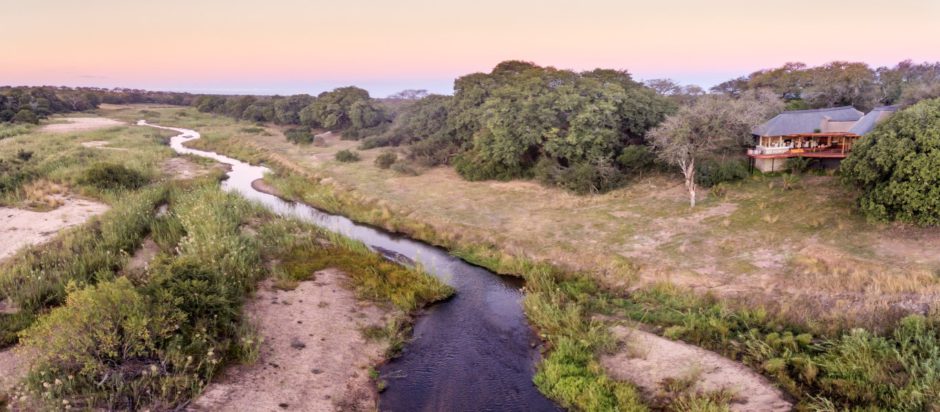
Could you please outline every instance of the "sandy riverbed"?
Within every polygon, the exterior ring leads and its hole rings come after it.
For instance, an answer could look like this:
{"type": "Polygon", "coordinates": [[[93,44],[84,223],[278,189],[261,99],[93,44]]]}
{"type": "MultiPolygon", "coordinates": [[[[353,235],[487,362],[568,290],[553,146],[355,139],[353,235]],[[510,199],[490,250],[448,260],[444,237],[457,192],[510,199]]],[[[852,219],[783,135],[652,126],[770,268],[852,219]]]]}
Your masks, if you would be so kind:
{"type": "Polygon", "coordinates": [[[22,247],[43,243],[51,239],[61,230],[81,224],[91,217],[101,214],[108,210],[108,205],[89,200],[74,198],[64,198],[62,206],[47,212],[38,212],[14,208],[0,207],[0,260],[9,257],[22,247]]]}
{"type": "Polygon", "coordinates": [[[316,272],[315,280],[303,282],[293,291],[278,291],[271,288],[270,280],[265,282],[244,310],[258,328],[263,339],[258,362],[251,364],[231,367],[218,382],[210,384],[201,397],[194,402],[190,409],[199,411],[290,410],[294,411],[375,410],[376,398],[369,376],[369,368],[381,360],[384,343],[366,341],[360,331],[364,326],[384,326],[386,312],[373,305],[359,301],[352,292],[344,287],[345,275],[336,269],[316,272]]]}
{"type": "Polygon", "coordinates": [[[40,130],[44,132],[61,133],[79,132],[117,126],[123,125],[126,123],[108,118],[96,117],[67,117],[60,119],[66,123],[54,123],[43,126],[40,130]]]}
{"type": "Polygon", "coordinates": [[[670,379],[680,380],[694,377],[693,391],[704,392],[727,390],[735,394],[730,409],[736,412],[783,412],[792,410],[792,406],[783,393],[765,378],[744,365],[698,347],[671,340],[640,330],[623,326],[617,326],[611,329],[617,339],[623,343],[623,351],[602,358],[602,364],[613,378],[630,382],[638,386],[647,397],[655,397],[662,389],[664,382],[670,379]]]}

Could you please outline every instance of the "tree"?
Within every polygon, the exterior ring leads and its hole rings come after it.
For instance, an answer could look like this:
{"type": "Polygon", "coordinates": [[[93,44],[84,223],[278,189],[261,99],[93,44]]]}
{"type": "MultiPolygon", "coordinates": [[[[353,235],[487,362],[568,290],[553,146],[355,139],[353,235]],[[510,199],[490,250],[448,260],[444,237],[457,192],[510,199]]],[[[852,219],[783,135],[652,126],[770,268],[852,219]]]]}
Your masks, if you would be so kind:
{"type": "Polygon", "coordinates": [[[844,180],[860,189],[859,206],[866,215],[878,220],[895,220],[922,225],[940,225],[940,98],[921,102],[897,113],[859,141],[848,158],[842,162],[841,171],[844,180]]]}
{"type": "Polygon", "coordinates": [[[419,100],[429,96],[428,91],[423,89],[407,89],[388,96],[389,99],[406,100],[419,100]]]}
{"type": "Polygon", "coordinates": [[[39,119],[34,112],[29,109],[24,108],[19,110],[12,118],[12,122],[17,123],[24,123],[37,124],[39,123],[39,119]]]}
{"type": "Polygon", "coordinates": [[[653,79],[645,81],[644,84],[655,91],[659,94],[665,96],[671,96],[682,92],[682,86],[671,79],[653,79]]]}
{"type": "Polygon", "coordinates": [[[696,179],[696,162],[718,152],[741,149],[742,144],[750,138],[752,129],[758,124],[783,109],[783,103],[771,92],[761,90],[743,94],[741,98],[736,99],[721,95],[713,95],[703,96],[691,105],[680,108],[677,113],[667,118],[665,122],[650,132],[649,137],[661,160],[679,167],[685,179],[685,184],[689,194],[691,207],[695,207],[697,186],[696,179]]]}
{"type": "Polygon", "coordinates": [[[811,69],[807,72],[810,77],[810,85],[804,93],[804,99],[808,100],[813,107],[829,107],[851,105],[863,111],[868,111],[874,106],[878,99],[878,91],[875,81],[875,73],[867,64],[837,61],[811,69]]]}

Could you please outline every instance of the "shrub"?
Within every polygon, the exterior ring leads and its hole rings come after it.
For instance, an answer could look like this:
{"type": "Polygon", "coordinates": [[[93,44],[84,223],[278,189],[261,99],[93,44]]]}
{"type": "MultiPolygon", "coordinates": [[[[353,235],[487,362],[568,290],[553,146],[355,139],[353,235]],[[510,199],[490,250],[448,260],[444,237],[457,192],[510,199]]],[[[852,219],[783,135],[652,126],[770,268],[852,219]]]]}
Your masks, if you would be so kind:
{"type": "Polygon", "coordinates": [[[35,391],[50,392],[53,397],[69,398],[75,395],[80,395],[72,406],[81,408],[103,403],[119,409],[136,409],[151,400],[146,397],[160,392],[154,388],[140,389],[140,375],[163,370],[170,365],[161,364],[157,356],[160,342],[172,336],[175,329],[171,326],[183,319],[180,315],[152,310],[145,296],[139,294],[125,277],[111,282],[106,282],[80,290],[74,290],[69,295],[65,306],[54,309],[24,333],[24,343],[36,350],[38,358],[29,378],[30,385],[35,391]],[[136,380],[138,385],[130,384],[136,380]]]}
{"type": "Polygon", "coordinates": [[[847,159],[840,165],[844,181],[860,189],[859,205],[862,211],[870,217],[879,220],[895,220],[922,225],[940,225],[940,148],[940,98],[919,103],[895,114],[858,142],[847,159]]]}
{"type": "Polygon", "coordinates": [[[418,170],[415,169],[409,165],[403,162],[396,162],[390,166],[392,170],[400,174],[411,176],[416,176],[420,174],[418,170]]]}
{"type": "Polygon", "coordinates": [[[32,111],[28,109],[20,109],[16,114],[11,120],[12,122],[17,123],[21,123],[38,124],[39,120],[38,116],[32,111]]]}
{"type": "Polygon", "coordinates": [[[631,145],[624,148],[623,152],[617,157],[617,162],[624,174],[630,175],[649,170],[654,164],[655,155],[652,151],[649,146],[641,145],[631,145]]]}
{"type": "Polygon", "coordinates": [[[553,160],[546,158],[542,158],[533,169],[536,179],[543,184],[557,186],[579,194],[601,193],[606,192],[621,186],[625,179],[622,173],[605,160],[600,160],[596,162],[584,162],[565,167],[558,164],[553,160]]]}
{"type": "Polygon", "coordinates": [[[19,149],[17,152],[16,157],[20,160],[25,162],[30,160],[33,156],[34,153],[32,151],[28,151],[23,149],[19,149]]]}
{"type": "Polygon", "coordinates": [[[813,159],[802,157],[796,157],[788,160],[786,165],[789,170],[791,174],[802,174],[806,172],[811,167],[813,163],[813,159]]]}
{"type": "Polygon", "coordinates": [[[507,181],[515,178],[528,177],[530,174],[525,168],[517,164],[506,164],[496,161],[486,159],[475,154],[475,152],[467,152],[458,156],[454,162],[455,170],[465,179],[471,181],[496,180],[507,181]]]}
{"type": "Polygon", "coordinates": [[[88,185],[104,190],[127,189],[136,189],[145,185],[149,181],[143,174],[136,170],[128,168],[120,164],[108,163],[98,163],[85,170],[80,183],[88,185]]]}
{"type": "Polygon", "coordinates": [[[699,185],[705,187],[710,187],[725,182],[731,182],[745,178],[749,176],[749,172],[747,162],[741,159],[709,159],[701,161],[696,164],[696,178],[699,185]]]}
{"type": "Polygon", "coordinates": [[[314,136],[310,129],[306,128],[292,128],[285,131],[285,136],[287,140],[293,143],[298,144],[311,144],[314,140],[314,136]]]}
{"type": "Polygon", "coordinates": [[[348,150],[349,149],[345,149],[340,151],[335,154],[335,160],[342,162],[355,162],[360,160],[360,156],[357,152],[348,150]]]}
{"type": "Polygon", "coordinates": [[[397,155],[393,152],[385,152],[376,157],[374,164],[381,169],[389,169],[397,160],[397,155]]]}

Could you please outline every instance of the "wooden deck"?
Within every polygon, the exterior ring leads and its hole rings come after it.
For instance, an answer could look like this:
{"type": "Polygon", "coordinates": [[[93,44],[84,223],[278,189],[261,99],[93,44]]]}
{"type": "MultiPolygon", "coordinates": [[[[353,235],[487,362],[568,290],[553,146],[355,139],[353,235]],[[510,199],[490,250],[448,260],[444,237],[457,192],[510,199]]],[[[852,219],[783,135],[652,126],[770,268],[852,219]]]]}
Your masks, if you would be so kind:
{"type": "Polygon", "coordinates": [[[774,154],[754,154],[748,153],[749,157],[757,159],[768,159],[791,158],[799,157],[827,159],[843,159],[847,157],[850,152],[839,149],[822,150],[818,151],[792,149],[789,151],[784,153],[774,154]]]}

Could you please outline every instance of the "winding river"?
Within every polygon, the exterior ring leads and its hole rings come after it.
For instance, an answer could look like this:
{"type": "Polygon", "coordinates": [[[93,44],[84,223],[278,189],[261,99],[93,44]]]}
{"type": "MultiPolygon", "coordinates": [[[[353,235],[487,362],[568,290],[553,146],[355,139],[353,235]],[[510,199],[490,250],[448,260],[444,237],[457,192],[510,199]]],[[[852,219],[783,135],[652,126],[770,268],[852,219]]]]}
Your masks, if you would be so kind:
{"type": "Polygon", "coordinates": [[[521,279],[500,276],[451,256],[446,250],[356,223],[342,216],[328,214],[306,205],[287,201],[254,189],[250,184],[270,171],[266,167],[253,165],[216,153],[187,148],[183,144],[201,137],[197,131],[153,125],[141,120],[138,125],[178,131],[169,144],[176,152],[210,158],[232,167],[222,186],[223,190],[237,192],[249,199],[259,202],[277,214],[300,219],[360,241],[391,259],[421,263],[427,272],[455,288],[457,292],[453,298],[431,306],[415,322],[413,340],[407,344],[401,356],[380,367],[380,375],[389,385],[381,394],[379,409],[383,411],[552,411],[561,409],[537,391],[532,381],[540,343],[527,323],[522,306],[521,279]]]}

